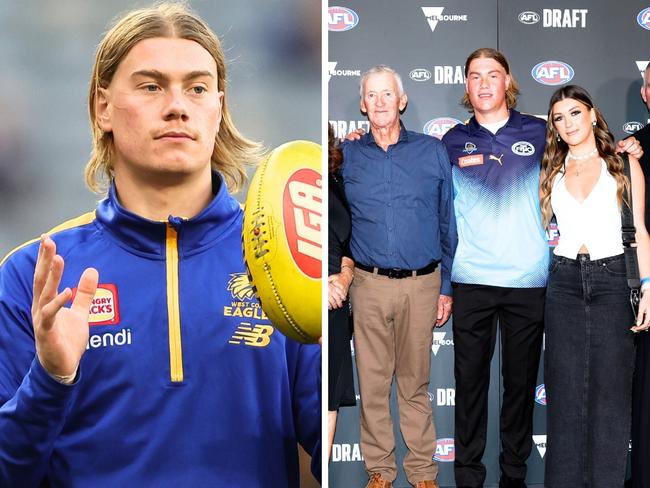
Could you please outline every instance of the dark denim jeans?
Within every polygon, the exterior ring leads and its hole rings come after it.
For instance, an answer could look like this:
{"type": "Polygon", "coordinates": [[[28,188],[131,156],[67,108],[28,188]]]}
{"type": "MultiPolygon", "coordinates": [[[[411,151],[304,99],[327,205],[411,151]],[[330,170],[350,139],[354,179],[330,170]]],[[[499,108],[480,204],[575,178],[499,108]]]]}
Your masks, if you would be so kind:
{"type": "Polygon", "coordinates": [[[634,336],[629,329],[633,324],[634,318],[629,302],[625,263],[622,255],[591,261],[588,255],[579,255],[577,260],[554,256],[551,262],[545,313],[546,330],[545,377],[547,397],[547,441],[545,483],[546,488],[618,488],[623,486],[630,435],[631,395],[634,360],[634,336]]]}

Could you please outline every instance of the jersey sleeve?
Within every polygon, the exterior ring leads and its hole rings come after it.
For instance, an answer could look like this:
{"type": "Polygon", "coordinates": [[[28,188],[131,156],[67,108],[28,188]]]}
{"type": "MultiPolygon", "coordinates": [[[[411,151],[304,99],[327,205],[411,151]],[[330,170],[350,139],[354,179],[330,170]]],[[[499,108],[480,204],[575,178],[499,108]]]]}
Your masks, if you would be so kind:
{"type": "Polygon", "coordinates": [[[437,155],[443,182],[440,190],[438,206],[439,210],[440,240],[441,252],[442,256],[441,263],[441,295],[452,296],[451,275],[452,265],[458,241],[455,214],[453,203],[453,189],[451,169],[451,165],[447,151],[443,144],[437,144],[437,155]]]}
{"type": "Polygon", "coordinates": [[[32,284],[35,258],[22,251],[0,266],[0,486],[39,486],[44,478],[55,441],[64,426],[66,415],[74,399],[75,385],[62,385],[48,375],[36,357],[31,316],[32,284]]]}

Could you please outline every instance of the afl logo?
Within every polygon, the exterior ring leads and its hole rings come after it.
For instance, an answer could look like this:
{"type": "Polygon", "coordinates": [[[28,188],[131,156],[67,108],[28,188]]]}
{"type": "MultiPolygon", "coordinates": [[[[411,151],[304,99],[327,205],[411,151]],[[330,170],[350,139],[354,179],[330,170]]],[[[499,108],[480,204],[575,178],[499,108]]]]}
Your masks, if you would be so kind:
{"type": "Polygon", "coordinates": [[[560,234],[556,223],[550,223],[548,228],[546,232],[548,245],[551,247],[557,246],[559,242],[559,238],[560,234]]]}
{"type": "Polygon", "coordinates": [[[535,394],[535,402],[541,405],[545,405],[547,404],[546,397],[545,384],[541,384],[536,387],[535,394]]]}
{"type": "Polygon", "coordinates": [[[526,141],[519,141],[514,143],[511,147],[512,152],[517,155],[522,156],[532,156],[535,152],[535,148],[530,142],[526,141]]]}
{"type": "Polygon", "coordinates": [[[623,131],[629,134],[632,134],[644,127],[641,123],[634,121],[629,121],[631,122],[626,122],[623,126],[623,131]]]}
{"type": "Polygon", "coordinates": [[[532,70],[532,77],[538,82],[542,84],[554,86],[568,83],[574,76],[574,71],[572,67],[566,63],[559,61],[546,61],[537,64],[532,70]]]}
{"type": "Polygon", "coordinates": [[[409,74],[409,77],[414,81],[426,81],[430,79],[432,75],[430,71],[426,69],[422,68],[415,68],[417,69],[413,69],[409,74]]]}
{"type": "Polygon", "coordinates": [[[283,192],[283,218],[285,223],[287,243],[294,261],[300,270],[309,277],[316,279],[321,278],[321,250],[322,186],[321,175],[315,170],[308,168],[301,168],[292,174],[289,178],[283,192]]]}
{"type": "Polygon", "coordinates": [[[649,7],[645,9],[641,11],[640,11],[637,17],[637,21],[640,26],[647,30],[650,30],[650,7],[649,7]]]}
{"type": "Polygon", "coordinates": [[[359,17],[355,11],[344,7],[334,6],[328,8],[328,31],[346,31],[355,27],[359,21],[359,17]]]}
{"type": "Polygon", "coordinates": [[[438,139],[442,139],[445,133],[454,126],[462,122],[457,119],[449,117],[440,117],[429,121],[424,125],[423,130],[424,133],[432,136],[438,139]]]}
{"type": "Polygon", "coordinates": [[[540,15],[533,11],[524,11],[526,12],[522,12],[518,15],[518,19],[521,23],[529,25],[538,23],[540,19],[540,15]]]}
{"type": "Polygon", "coordinates": [[[455,459],[455,453],[454,438],[442,438],[436,440],[436,448],[434,456],[433,454],[433,459],[440,462],[453,462],[455,459]]]}

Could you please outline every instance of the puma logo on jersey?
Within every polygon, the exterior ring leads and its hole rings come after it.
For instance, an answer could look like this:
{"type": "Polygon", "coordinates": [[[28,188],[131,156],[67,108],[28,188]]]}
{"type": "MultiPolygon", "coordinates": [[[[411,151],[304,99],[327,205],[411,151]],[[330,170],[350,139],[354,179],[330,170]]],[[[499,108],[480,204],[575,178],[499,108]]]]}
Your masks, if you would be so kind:
{"type": "Polygon", "coordinates": [[[273,327],[269,325],[255,325],[253,328],[250,323],[242,322],[237,329],[229,341],[230,344],[240,345],[241,344],[254,347],[265,347],[269,345],[270,341],[270,337],[274,331],[273,327]]]}
{"type": "Polygon", "coordinates": [[[502,160],[502,159],[504,155],[502,154],[498,157],[494,155],[491,154],[489,157],[489,160],[496,160],[501,166],[503,165],[502,160]]]}

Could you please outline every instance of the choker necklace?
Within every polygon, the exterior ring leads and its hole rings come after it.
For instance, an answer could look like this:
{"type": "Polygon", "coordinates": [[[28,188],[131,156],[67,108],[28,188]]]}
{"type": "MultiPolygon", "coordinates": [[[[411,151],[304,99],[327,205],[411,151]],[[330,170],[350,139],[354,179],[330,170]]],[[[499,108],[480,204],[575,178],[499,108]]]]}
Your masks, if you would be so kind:
{"type": "Polygon", "coordinates": [[[585,160],[590,158],[598,153],[598,151],[596,147],[594,147],[594,149],[587,153],[582,155],[574,155],[569,149],[568,156],[570,159],[579,160],[585,160]]]}

